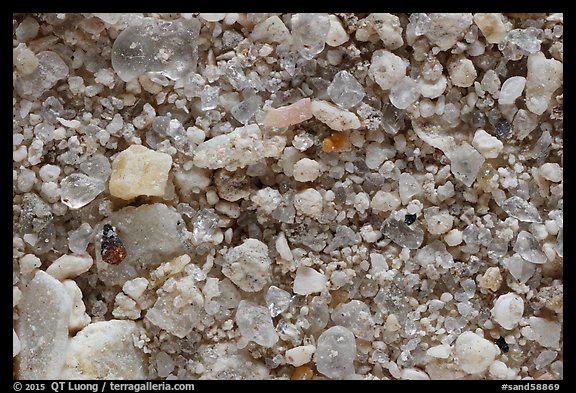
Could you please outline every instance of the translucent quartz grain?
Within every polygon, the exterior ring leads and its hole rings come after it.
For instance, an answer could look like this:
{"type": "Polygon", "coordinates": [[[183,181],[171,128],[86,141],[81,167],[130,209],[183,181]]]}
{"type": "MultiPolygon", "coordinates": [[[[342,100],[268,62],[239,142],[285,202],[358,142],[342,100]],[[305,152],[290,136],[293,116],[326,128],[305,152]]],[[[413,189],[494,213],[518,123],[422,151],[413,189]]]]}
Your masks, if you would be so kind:
{"type": "Polygon", "coordinates": [[[533,205],[525,200],[517,196],[512,196],[503,202],[500,207],[509,215],[521,221],[526,222],[542,222],[540,215],[537,208],[533,205]]]}
{"type": "Polygon", "coordinates": [[[67,65],[57,53],[50,51],[44,51],[36,54],[39,63],[37,68],[31,73],[15,80],[14,87],[16,91],[21,97],[33,100],[37,99],[44,93],[56,85],[58,81],[66,78],[69,74],[69,69],[67,65]]]}
{"type": "Polygon", "coordinates": [[[277,342],[279,338],[272,322],[271,317],[267,308],[242,299],[239,304],[236,314],[236,322],[240,332],[243,337],[256,343],[264,347],[271,347],[277,342]]]}
{"type": "Polygon", "coordinates": [[[541,247],[535,237],[530,233],[526,231],[520,231],[517,237],[516,241],[514,245],[514,251],[519,253],[522,258],[529,262],[536,264],[544,264],[547,260],[546,255],[541,251],[541,247]]]}
{"type": "Polygon", "coordinates": [[[351,376],[354,372],[354,360],[356,356],[356,344],[354,336],[352,332],[344,327],[340,326],[335,326],[323,332],[318,339],[316,355],[316,365],[319,372],[330,378],[337,379],[343,379],[351,376]]]}
{"type": "Polygon", "coordinates": [[[339,106],[346,109],[351,108],[361,102],[365,95],[364,89],[354,76],[347,71],[340,71],[335,76],[332,82],[328,87],[327,92],[333,102],[339,106]]]}
{"type": "Polygon", "coordinates": [[[275,286],[270,286],[266,294],[265,299],[268,309],[270,313],[271,317],[275,317],[279,315],[287,309],[290,303],[291,296],[290,293],[275,286]]]}
{"type": "Polygon", "coordinates": [[[105,183],[101,180],[79,173],[72,174],[64,178],[61,183],[61,202],[73,209],[78,209],[86,205],[92,201],[101,193],[105,190],[105,183]]]}
{"type": "Polygon", "coordinates": [[[328,14],[320,13],[300,13],[293,16],[292,21],[292,28],[291,32],[294,40],[294,44],[299,53],[306,59],[312,59],[324,49],[327,36],[330,29],[330,21],[328,14]]]}
{"type": "Polygon", "coordinates": [[[130,81],[147,72],[158,72],[172,79],[180,79],[191,71],[195,71],[198,57],[197,48],[197,41],[201,23],[195,19],[170,21],[160,21],[147,18],[141,25],[127,27],[119,34],[112,47],[112,66],[120,78],[126,82],[130,81]]]}

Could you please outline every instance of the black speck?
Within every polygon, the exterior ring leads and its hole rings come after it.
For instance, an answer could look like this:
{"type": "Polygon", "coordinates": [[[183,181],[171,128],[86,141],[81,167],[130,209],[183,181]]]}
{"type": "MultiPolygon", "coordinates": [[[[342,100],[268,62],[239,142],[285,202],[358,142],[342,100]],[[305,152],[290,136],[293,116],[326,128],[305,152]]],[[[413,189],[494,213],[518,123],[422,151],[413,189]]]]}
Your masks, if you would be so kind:
{"type": "Polygon", "coordinates": [[[413,224],[416,220],[416,214],[406,214],[405,216],[404,223],[408,225],[409,225],[413,224]]]}
{"type": "Polygon", "coordinates": [[[510,134],[511,126],[509,122],[504,118],[500,118],[496,123],[495,126],[495,130],[498,137],[503,139],[508,137],[510,134]]]}
{"type": "Polygon", "coordinates": [[[101,252],[103,253],[107,247],[117,245],[124,247],[122,242],[110,224],[105,224],[103,228],[103,235],[101,245],[101,252]]]}
{"type": "Polygon", "coordinates": [[[506,342],[504,338],[502,336],[495,340],[496,345],[505,353],[507,353],[509,350],[509,346],[506,342]]]}

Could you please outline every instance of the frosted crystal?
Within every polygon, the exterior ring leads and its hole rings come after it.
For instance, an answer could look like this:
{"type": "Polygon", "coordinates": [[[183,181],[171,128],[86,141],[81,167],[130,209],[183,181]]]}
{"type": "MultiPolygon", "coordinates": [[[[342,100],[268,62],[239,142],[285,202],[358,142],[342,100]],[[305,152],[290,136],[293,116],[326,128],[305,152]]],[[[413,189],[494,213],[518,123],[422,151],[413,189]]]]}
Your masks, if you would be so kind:
{"type": "Polygon", "coordinates": [[[543,35],[543,31],[539,29],[533,27],[529,27],[525,29],[514,29],[507,33],[506,40],[516,45],[521,49],[525,51],[530,54],[540,51],[540,47],[542,42],[543,35]]]}
{"type": "Polygon", "coordinates": [[[193,238],[197,243],[206,242],[210,241],[217,228],[219,220],[219,216],[215,213],[213,209],[201,209],[194,215],[191,221],[193,227],[192,234],[193,238]]]}
{"type": "Polygon", "coordinates": [[[21,97],[32,100],[39,98],[43,93],[55,86],[58,81],[67,77],[69,73],[69,69],[67,65],[57,53],[50,51],[44,51],[36,54],[39,64],[37,68],[31,73],[16,79],[14,86],[15,90],[21,97]]]}
{"type": "Polygon", "coordinates": [[[543,350],[537,357],[534,362],[536,370],[539,370],[544,368],[550,364],[551,362],[555,360],[558,354],[556,351],[547,350],[543,350]]]}
{"type": "Polygon", "coordinates": [[[519,253],[522,258],[529,262],[536,264],[543,264],[547,261],[547,257],[541,250],[541,248],[536,238],[530,233],[526,231],[522,231],[518,234],[513,250],[518,253],[519,253]]]}
{"type": "Polygon", "coordinates": [[[17,327],[17,333],[21,343],[21,349],[18,365],[18,378],[23,379],[57,379],[64,364],[66,351],[68,344],[68,324],[72,307],[72,302],[64,285],[45,272],[40,270],[36,274],[33,280],[27,285],[19,304],[20,316],[17,327]]]}
{"type": "MultiPolygon", "coordinates": [[[[129,206],[115,212],[109,217],[109,222],[115,229],[126,250],[127,256],[119,265],[111,265],[103,261],[100,252],[96,252],[96,262],[99,278],[108,285],[123,285],[126,281],[140,276],[144,270],[156,267],[162,262],[183,254],[186,250],[186,242],[181,229],[183,222],[181,216],[175,209],[159,203],[135,207],[129,206]]],[[[101,250],[103,222],[95,227],[97,234],[95,244],[95,250],[101,250]]]]}
{"type": "Polygon", "coordinates": [[[108,180],[110,176],[112,171],[109,159],[105,156],[101,154],[97,154],[85,161],[80,165],[80,170],[90,177],[98,179],[104,182],[108,180]]]}
{"type": "Polygon", "coordinates": [[[225,65],[224,70],[224,74],[229,82],[235,90],[240,91],[247,87],[247,79],[244,71],[241,65],[237,59],[232,59],[225,65]]]}
{"type": "Polygon", "coordinates": [[[531,329],[531,332],[529,333],[522,330],[523,335],[529,339],[537,341],[542,346],[554,349],[560,349],[560,341],[562,326],[559,322],[547,320],[547,319],[539,317],[531,317],[527,319],[531,329]]]}
{"type": "Polygon", "coordinates": [[[393,135],[397,134],[400,129],[404,126],[405,118],[405,112],[397,108],[392,105],[387,105],[383,111],[382,116],[382,124],[384,129],[388,134],[393,135]]]}
{"type": "Polygon", "coordinates": [[[404,215],[399,212],[393,212],[384,222],[381,229],[383,234],[394,242],[402,247],[406,247],[410,249],[416,249],[420,247],[424,238],[424,231],[416,224],[408,225],[404,222],[404,215]]]}
{"type": "Polygon", "coordinates": [[[35,254],[43,254],[51,249],[55,240],[55,231],[52,212],[50,206],[34,193],[26,193],[22,198],[22,208],[20,216],[20,226],[22,235],[32,234],[36,236],[36,242],[31,247],[35,254]]]}
{"type": "Polygon", "coordinates": [[[522,298],[514,293],[509,293],[502,295],[495,301],[494,306],[491,311],[494,319],[497,323],[505,329],[510,330],[514,328],[519,323],[522,318],[524,310],[524,302],[522,298]]]}
{"type": "Polygon", "coordinates": [[[331,315],[331,319],[336,325],[340,325],[352,331],[356,337],[369,341],[373,338],[372,327],[374,323],[368,305],[361,301],[357,300],[353,300],[347,303],[341,303],[334,309],[331,315]]]}
{"type": "Polygon", "coordinates": [[[462,145],[450,151],[445,152],[446,156],[450,159],[451,166],[451,170],[455,177],[467,186],[471,187],[475,180],[485,159],[481,154],[468,143],[464,142],[462,145]]]}
{"type": "Polygon", "coordinates": [[[201,100],[200,107],[202,111],[206,111],[214,109],[218,106],[219,100],[219,95],[220,89],[219,87],[206,85],[200,95],[201,100]]]}
{"type": "Polygon", "coordinates": [[[105,183],[99,179],[79,173],[75,173],[63,178],[60,185],[61,187],[61,202],[73,209],[77,209],[86,205],[92,201],[101,193],[105,190],[105,183]]]}
{"type": "Polygon", "coordinates": [[[324,49],[327,36],[330,29],[330,19],[328,14],[320,13],[300,13],[293,16],[292,21],[292,30],[293,44],[298,51],[304,58],[309,60],[313,58],[324,49]]]}
{"type": "Polygon", "coordinates": [[[391,88],[390,93],[389,99],[392,105],[399,109],[406,109],[420,97],[420,88],[418,83],[410,77],[406,76],[400,82],[396,84],[391,88]]]}
{"type": "Polygon", "coordinates": [[[425,34],[430,28],[432,24],[432,21],[428,15],[424,13],[411,13],[409,19],[410,23],[414,25],[414,32],[416,36],[421,36],[425,34]]]}
{"type": "Polygon", "coordinates": [[[173,359],[170,355],[163,351],[160,351],[156,357],[156,367],[159,377],[163,378],[167,377],[174,369],[175,364],[173,359]]]}
{"type": "Polygon", "coordinates": [[[152,124],[152,130],[154,131],[163,138],[167,138],[174,143],[173,144],[176,149],[188,155],[192,155],[192,146],[187,135],[187,133],[182,124],[178,119],[173,119],[169,112],[166,116],[159,116],[155,118],[152,124]]]}
{"type": "Polygon", "coordinates": [[[127,82],[147,72],[158,72],[172,79],[180,79],[191,71],[195,71],[198,56],[197,49],[197,41],[201,24],[195,19],[187,20],[181,19],[174,21],[161,21],[148,19],[140,25],[128,27],[119,34],[112,47],[112,66],[122,80],[127,82]]]}
{"type": "Polygon", "coordinates": [[[533,205],[525,200],[517,196],[512,196],[503,202],[500,207],[509,215],[521,221],[526,222],[542,222],[540,215],[537,208],[533,205]]]}
{"type": "Polygon", "coordinates": [[[361,235],[348,226],[338,225],[336,228],[335,235],[331,243],[324,250],[324,252],[329,253],[336,249],[361,243],[361,235]]]}
{"type": "Polygon", "coordinates": [[[536,268],[534,264],[526,262],[520,255],[516,254],[511,257],[504,260],[504,264],[508,269],[512,276],[516,279],[522,282],[526,282],[534,273],[536,268]]]}
{"type": "Polygon", "coordinates": [[[333,102],[343,108],[347,109],[352,107],[361,102],[365,95],[364,89],[354,76],[347,71],[340,71],[335,76],[333,80],[327,89],[327,92],[333,102]]]}
{"type": "Polygon", "coordinates": [[[528,136],[538,125],[538,116],[524,109],[519,109],[514,118],[512,125],[515,135],[517,139],[521,140],[528,136]]]}
{"type": "Polygon", "coordinates": [[[448,252],[444,243],[438,240],[435,240],[421,249],[418,250],[415,256],[416,261],[423,266],[426,266],[430,264],[435,264],[444,268],[448,269],[454,266],[454,260],[452,255],[448,252]]]}
{"type": "Polygon", "coordinates": [[[402,173],[399,178],[399,193],[401,200],[404,205],[408,204],[413,197],[420,194],[422,192],[422,188],[419,182],[411,174],[407,173],[402,173]]]}
{"type": "Polygon", "coordinates": [[[265,347],[271,347],[277,342],[279,338],[273,325],[271,317],[267,308],[262,306],[257,305],[249,301],[243,300],[239,303],[236,315],[236,323],[242,336],[245,338],[265,347]]]}
{"type": "Polygon", "coordinates": [[[232,116],[242,124],[246,124],[252,117],[261,106],[262,104],[262,97],[255,95],[249,97],[243,101],[234,106],[231,110],[232,116]]]}
{"type": "Polygon", "coordinates": [[[270,313],[271,317],[275,317],[279,315],[287,309],[290,303],[291,296],[290,293],[275,286],[270,286],[266,294],[265,299],[268,309],[270,313]]]}
{"type": "Polygon", "coordinates": [[[353,333],[344,327],[340,326],[334,326],[322,333],[318,339],[316,354],[316,365],[319,372],[330,378],[337,379],[343,379],[351,376],[355,373],[354,364],[354,360],[356,356],[356,343],[353,333]]]}

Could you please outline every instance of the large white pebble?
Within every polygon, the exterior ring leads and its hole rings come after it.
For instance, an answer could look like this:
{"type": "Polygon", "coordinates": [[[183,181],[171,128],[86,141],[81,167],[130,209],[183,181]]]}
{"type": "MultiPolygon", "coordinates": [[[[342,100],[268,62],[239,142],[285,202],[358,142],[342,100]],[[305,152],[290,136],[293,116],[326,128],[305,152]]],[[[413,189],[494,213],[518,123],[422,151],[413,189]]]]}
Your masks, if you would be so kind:
{"type": "Polygon", "coordinates": [[[70,341],[69,348],[66,358],[66,364],[62,374],[59,378],[66,379],[147,379],[147,374],[143,351],[135,346],[135,339],[140,337],[140,329],[134,321],[124,320],[112,320],[92,323],[76,334],[70,341]]]}
{"type": "Polygon", "coordinates": [[[296,276],[294,281],[293,290],[295,294],[305,295],[317,292],[320,292],[325,289],[326,285],[326,278],[324,274],[317,271],[309,267],[300,266],[296,272],[296,276]]]}
{"type": "Polygon", "coordinates": [[[28,285],[19,304],[20,316],[17,327],[17,333],[20,340],[21,350],[19,355],[18,374],[18,379],[58,379],[64,363],[68,344],[68,326],[72,306],[72,302],[65,287],[62,283],[40,269],[28,285]]]}
{"type": "Polygon", "coordinates": [[[521,297],[513,293],[507,293],[509,294],[502,295],[496,300],[494,306],[491,311],[494,320],[504,328],[511,331],[519,322],[522,318],[524,310],[524,303],[521,297]]]}
{"type": "Polygon", "coordinates": [[[172,159],[170,155],[152,150],[140,145],[133,145],[128,148],[117,155],[112,164],[112,172],[109,185],[109,190],[111,195],[125,200],[129,200],[141,195],[152,196],[163,196],[172,164],[172,159]]]}
{"type": "Polygon", "coordinates": [[[73,278],[83,273],[88,271],[93,264],[93,258],[89,255],[84,256],[68,255],[63,255],[54,261],[46,270],[46,272],[55,278],[61,281],[67,278],[73,278]]]}
{"type": "Polygon", "coordinates": [[[354,374],[354,360],[356,356],[356,343],[353,333],[349,330],[341,326],[335,326],[323,332],[318,339],[316,355],[316,363],[318,371],[330,378],[337,379],[343,379],[349,377],[354,374]]]}
{"type": "Polygon", "coordinates": [[[455,345],[455,356],[461,369],[470,374],[478,374],[484,372],[494,360],[498,353],[498,349],[494,344],[487,340],[470,331],[468,331],[461,334],[457,339],[455,345]]]}

